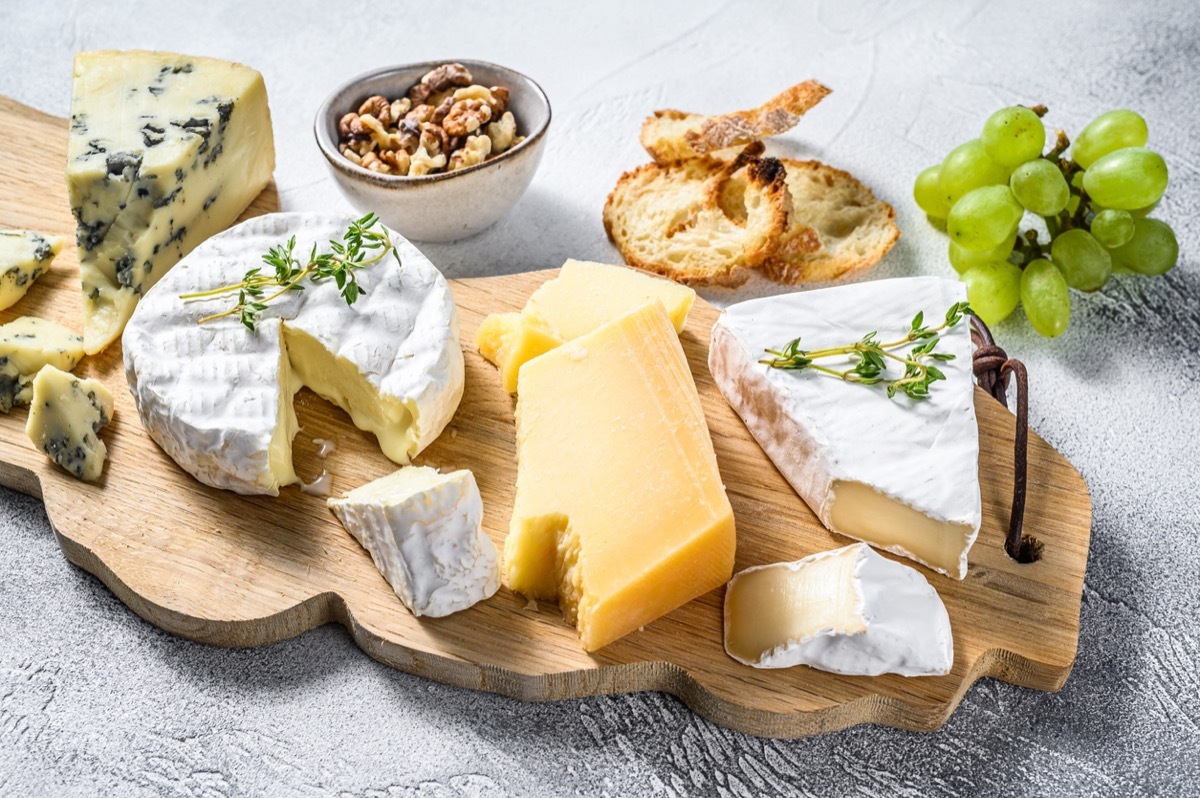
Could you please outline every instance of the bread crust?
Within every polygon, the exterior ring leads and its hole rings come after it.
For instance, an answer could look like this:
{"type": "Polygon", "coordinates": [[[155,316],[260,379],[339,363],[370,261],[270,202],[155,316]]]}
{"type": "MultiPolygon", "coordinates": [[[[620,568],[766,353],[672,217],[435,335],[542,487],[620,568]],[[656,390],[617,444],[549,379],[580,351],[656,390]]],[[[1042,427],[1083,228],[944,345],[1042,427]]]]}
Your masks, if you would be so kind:
{"type": "Polygon", "coordinates": [[[623,174],[605,203],[603,218],[606,232],[628,264],[692,286],[733,286],[744,284],[751,270],[762,265],[775,250],[790,221],[792,203],[787,189],[785,169],[776,158],[760,158],[761,142],[729,162],[708,158],[689,159],[664,165],[649,163],[623,174]],[[736,225],[719,206],[721,186],[736,175],[746,182],[747,219],[736,225]]]}
{"type": "Polygon", "coordinates": [[[756,108],[708,117],[671,109],[655,111],[643,124],[640,136],[641,144],[656,162],[663,165],[684,159],[697,157],[783,133],[795,126],[803,115],[832,91],[813,79],[790,87],[756,108]]]}
{"type": "Polygon", "coordinates": [[[791,226],[785,231],[778,247],[762,265],[761,272],[772,280],[787,284],[831,281],[874,266],[895,245],[901,233],[895,222],[895,211],[891,205],[876,198],[871,190],[850,174],[817,161],[781,160],[786,172],[793,213],[791,226]],[[818,247],[812,247],[814,234],[818,247]]]}

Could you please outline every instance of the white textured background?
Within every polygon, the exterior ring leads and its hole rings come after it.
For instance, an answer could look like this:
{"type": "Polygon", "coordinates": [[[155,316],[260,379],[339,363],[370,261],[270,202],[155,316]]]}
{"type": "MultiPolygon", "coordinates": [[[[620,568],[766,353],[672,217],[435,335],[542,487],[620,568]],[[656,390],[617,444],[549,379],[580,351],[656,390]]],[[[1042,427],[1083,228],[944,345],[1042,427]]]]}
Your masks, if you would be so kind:
{"type": "Polygon", "coordinates": [[[265,73],[279,154],[276,178],[285,209],[322,209],[342,205],[311,138],[312,113],[336,82],[381,64],[468,56],[512,66],[543,83],[555,110],[546,157],[530,191],[508,220],[470,241],[424,249],[452,277],[556,267],[566,256],[614,260],[599,219],[603,201],[619,173],[647,160],[636,142],[640,119],[659,106],[713,113],[753,105],[798,80],[817,77],[836,91],[771,151],[819,158],[854,173],[896,206],[904,237],[875,275],[948,274],[943,237],[927,226],[909,198],[915,173],[976,132],[987,114],[1004,104],[1045,102],[1051,122],[1075,132],[1094,115],[1117,106],[1138,109],[1171,168],[1171,185],[1158,213],[1180,232],[1181,265],[1162,279],[1118,278],[1096,296],[1075,295],[1071,329],[1052,344],[1038,339],[1019,318],[997,328],[1000,343],[1030,366],[1033,426],[1078,466],[1092,487],[1095,517],[1076,669],[1063,691],[1052,696],[985,680],[974,687],[943,731],[926,735],[866,726],[808,741],[767,741],[729,732],[698,719],[672,697],[650,694],[537,705],[450,688],[390,670],[365,657],[336,626],[257,651],[208,648],[162,634],[126,610],[96,579],[65,563],[38,501],[0,489],[0,794],[217,796],[266,793],[313,796],[767,795],[1195,795],[1200,788],[1200,523],[1200,419],[1200,223],[1196,222],[1200,159],[1200,13],[1193,2],[839,2],[769,5],[708,2],[566,4],[257,2],[144,3],[0,1],[0,92],[57,115],[68,111],[71,56],[80,49],[135,47],[174,50],[244,61],[265,73]]]}

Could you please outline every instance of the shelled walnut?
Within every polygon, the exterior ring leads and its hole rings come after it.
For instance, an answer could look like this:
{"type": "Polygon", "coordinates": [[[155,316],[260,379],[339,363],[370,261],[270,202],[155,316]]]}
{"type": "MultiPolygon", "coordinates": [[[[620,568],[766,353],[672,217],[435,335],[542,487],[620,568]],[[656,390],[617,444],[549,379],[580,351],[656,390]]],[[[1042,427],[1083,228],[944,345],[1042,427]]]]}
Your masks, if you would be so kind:
{"type": "Polygon", "coordinates": [[[378,173],[406,176],[420,176],[470,167],[495,157],[520,143],[524,138],[516,135],[517,123],[509,107],[510,91],[507,87],[477,85],[469,70],[461,64],[449,63],[432,69],[400,97],[392,99],[379,95],[371,96],[338,120],[339,150],[350,162],[378,173]]]}

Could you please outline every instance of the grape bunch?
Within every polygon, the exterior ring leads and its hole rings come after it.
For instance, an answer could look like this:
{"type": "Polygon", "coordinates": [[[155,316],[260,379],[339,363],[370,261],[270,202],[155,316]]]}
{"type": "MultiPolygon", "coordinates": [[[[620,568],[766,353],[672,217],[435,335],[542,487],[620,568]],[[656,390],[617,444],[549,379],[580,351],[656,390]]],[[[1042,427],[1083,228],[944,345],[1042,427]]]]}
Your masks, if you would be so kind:
{"type": "Polygon", "coordinates": [[[934,224],[945,229],[949,237],[949,261],[967,287],[969,305],[988,324],[1000,322],[1021,305],[1034,330],[1047,337],[1058,337],[1069,325],[1071,301],[1069,289],[1090,292],[1103,288],[1112,273],[1159,275],[1174,267],[1179,248],[1173,229],[1163,221],[1149,217],[1168,185],[1168,169],[1162,156],[1145,147],[1149,134],[1145,120],[1132,110],[1112,110],[1092,120],[1072,143],[1061,130],[1052,148],[1046,153],[1045,107],[1012,106],[995,112],[984,124],[981,136],[954,148],[943,161],[920,172],[914,186],[914,199],[934,224]],[[1019,231],[1028,211],[1033,224],[1019,231]]]}

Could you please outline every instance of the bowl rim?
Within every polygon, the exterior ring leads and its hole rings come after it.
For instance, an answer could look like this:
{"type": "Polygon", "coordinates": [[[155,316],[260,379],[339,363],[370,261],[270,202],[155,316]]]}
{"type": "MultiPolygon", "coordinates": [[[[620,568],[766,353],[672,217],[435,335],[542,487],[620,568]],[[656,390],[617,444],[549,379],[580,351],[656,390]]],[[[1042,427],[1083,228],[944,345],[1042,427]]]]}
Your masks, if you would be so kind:
{"type": "Polygon", "coordinates": [[[552,118],[551,104],[544,90],[536,81],[519,71],[490,62],[474,59],[437,59],[379,67],[360,74],[338,85],[320,105],[314,119],[313,130],[318,147],[331,166],[350,178],[370,181],[382,186],[402,186],[431,184],[485,169],[531,147],[544,137],[552,118]],[[391,72],[414,69],[429,70],[448,63],[461,63],[469,68],[473,65],[513,75],[525,82],[539,99],[546,112],[544,121],[521,142],[502,153],[481,163],[461,169],[417,176],[383,174],[369,170],[352,162],[338,151],[324,124],[334,111],[333,106],[337,98],[355,85],[391,72]]]}

